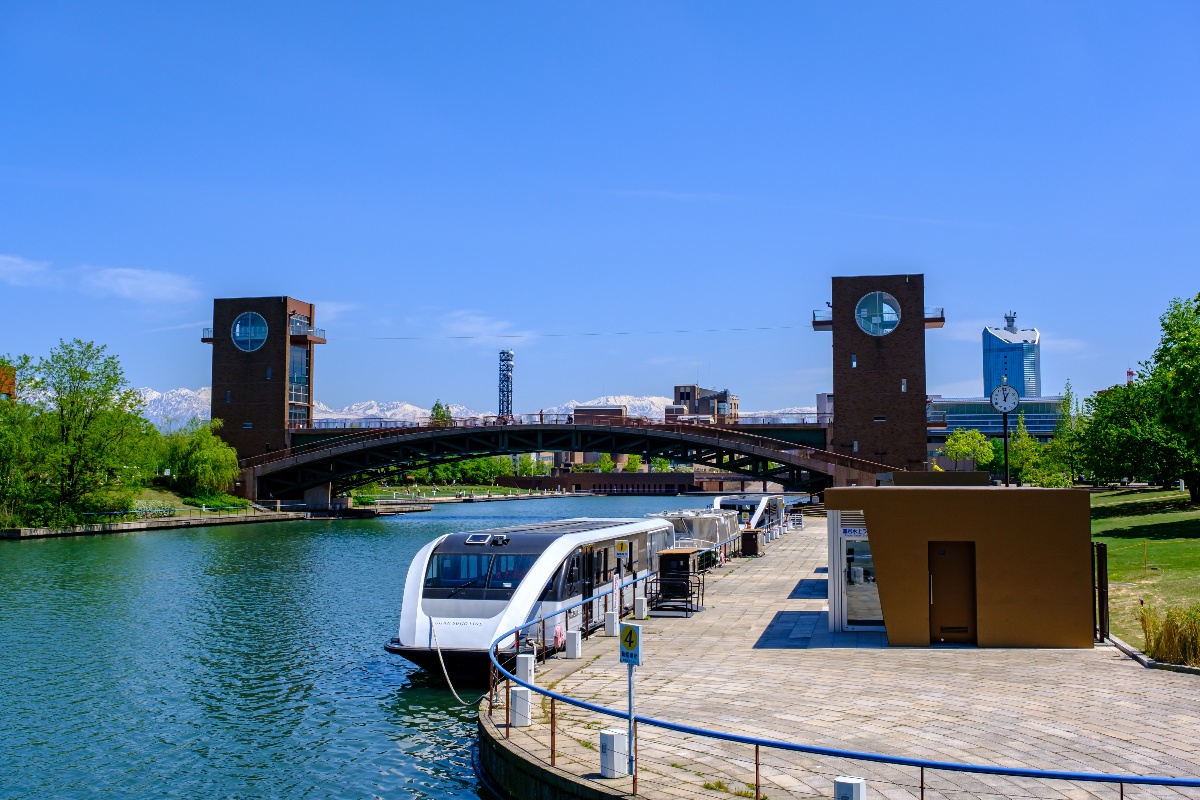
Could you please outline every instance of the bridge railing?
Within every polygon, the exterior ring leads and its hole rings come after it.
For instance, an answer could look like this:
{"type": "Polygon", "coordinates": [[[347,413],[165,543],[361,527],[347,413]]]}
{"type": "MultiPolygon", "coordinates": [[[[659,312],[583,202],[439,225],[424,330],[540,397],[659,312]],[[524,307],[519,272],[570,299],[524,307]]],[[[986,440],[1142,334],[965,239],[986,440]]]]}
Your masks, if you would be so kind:
{"type": "MultiPolygon", "coordinates": [[[[890,472],[894,468],[853,457],[762,436],[752,430],[752,426],[725,426],[678,422],[669,423],[644,417],[560,414],[520,414],[510,417],[484,416],[443,420],[420,420],[416,424],[394,419],[393,424],[370,427],[324,428],[347,431],[345,436],[290,447],[241,460],[240,465],[244,468],[275,462],[327,449],[392,437],[397,435],[425,433],[462,429],[490,429],[542,425],[580,425],[627,429],[643,428],[660,433],[693,434],[698,433],[733,446],[750,444],[785,455],[808,457],[866,472],[890,472]]],[[[315,428],[297,426],[294,430],[315,428]]]]}

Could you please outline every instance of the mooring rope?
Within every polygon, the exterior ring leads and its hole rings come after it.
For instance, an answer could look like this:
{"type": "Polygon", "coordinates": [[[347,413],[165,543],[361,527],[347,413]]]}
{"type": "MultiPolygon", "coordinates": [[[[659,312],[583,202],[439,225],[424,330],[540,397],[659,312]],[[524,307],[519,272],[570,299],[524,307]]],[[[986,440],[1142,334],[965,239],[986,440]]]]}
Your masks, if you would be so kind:
{"type": "Polygon", "coordinates": [[[458,702],[464,706],[476,706],[485,696],[486,698],[491,691],[489,687],[489,693],[485,693],[472,702],[464,701],[455,689],[450,679],[442,654],[436,631],[436,626],[434,618],[430,617],[431,629],[435,646],[444,677],[450,690],[458,702]]]}

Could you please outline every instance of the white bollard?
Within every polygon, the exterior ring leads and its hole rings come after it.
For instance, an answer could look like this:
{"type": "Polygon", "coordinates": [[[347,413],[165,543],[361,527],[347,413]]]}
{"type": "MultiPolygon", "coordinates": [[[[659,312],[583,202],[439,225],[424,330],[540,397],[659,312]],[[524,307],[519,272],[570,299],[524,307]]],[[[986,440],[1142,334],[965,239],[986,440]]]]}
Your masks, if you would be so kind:
{"type": "Polygon", "coordinates": [[[513,727],[529,727],[532,723],[532,713],[531,690],[524,687],[513,687],[510,691],[512,707],[510,713],[510,719],[513,727]]]}
{"type": "Polygon", "coordinates": [[[604,621],[605,635],[615,637],[619,635],[619,620],[617,611],[607,611],[604,616],[604,621]]]}
{"type": "Polygon", "coordinates": [[[644,620],[648,618],[648,605],[646,597],[636,597],[634,605],[634,617],[639,620],[644,620]]]}
{"type": "Polygon", "coordinates": [[[861,778],[855,777],[840,776],[834,779],[834,796],[835,800],[866,800],[867,794],[867,786],[865,780],[861,778]]]}
{"type": "Polygon", "coordinates": [[[601,778],[622,778],[628,776],[628,738],[627,731],[615,729],[602,729],[600,736],[601,778]]]}
{"type": "Polygon", "coordinates": [[[582,655],[582,636],[580,630],[574,630],[566,632],[566,659],[579,659],[582,655]]]}
{"type": "Polygon", "coordinates": [[[531,684],[535,683],[535,672],[534,668],[535,660],[534,656],[530,654],[521,654],[516,657],[516,666],[514,672],[517,678],[527,683],[531,684]]]}

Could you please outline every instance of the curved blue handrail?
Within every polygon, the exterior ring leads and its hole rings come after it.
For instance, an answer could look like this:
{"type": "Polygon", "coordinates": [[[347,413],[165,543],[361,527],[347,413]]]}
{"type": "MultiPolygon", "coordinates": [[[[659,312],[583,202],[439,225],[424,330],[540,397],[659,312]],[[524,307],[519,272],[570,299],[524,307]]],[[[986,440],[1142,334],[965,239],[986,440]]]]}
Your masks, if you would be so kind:
{"type": "MultiPolygon", "coordinates": [[[[1200,778],[1185,778],[1029,769],[938,761],[809,745],[705,729],[645,716],[634,715],[638,723],[683,733],[750,745],[846,759],[955,772],[1054,780],[1200,788],[1200,778]]],[[[498,672],[508,679],[539,694],[576,707],[623,719],[629,719],[628,713],[580,700],[525,682],[504,668],[497,658],[497,645],[506,638],[548,617],[556,616],[567,610],[595,600],[604,595],[595,595],[571,606],[529,621],[498,636],[489,648],[489,659],[498,672]]],[[[621,589],[651,577],[654,573],[620,584],[621,589]]]]}

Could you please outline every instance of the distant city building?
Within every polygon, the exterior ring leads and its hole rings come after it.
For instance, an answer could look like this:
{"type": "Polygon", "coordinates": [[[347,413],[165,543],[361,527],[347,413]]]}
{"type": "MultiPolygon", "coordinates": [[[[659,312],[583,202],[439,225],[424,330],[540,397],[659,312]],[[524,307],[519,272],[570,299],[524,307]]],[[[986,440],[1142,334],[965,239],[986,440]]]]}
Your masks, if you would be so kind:
{"type": "Polygon", "coordinates": [[[703,388],[695,384],[689,385],[675,385],[674,390],[674,405],[686,407],[686,412],[674,416],[709,416],[719,423],[736,423],[738,419],[738,396],[731,393],[728,389],[718,390],[703,388]]]}
{"type": "Polygon", "coordinates": [[[1016,313],[1011,311],[1005,315],[1006,324],[1004,328],[985,327],[983,334],[983,394],[987,396],[1007,378],[1007,383],[1015,388],[1021,398],[1041,397],[1040,350],[1040,332],[1036,329],[1017,329],[1016,324],[1016,313]]]}
{"type": "MultiPolygon", "coordinates": [[[[993,408],[989,397],[967,398],[948,398],[935,395],[929,397],[927,416],[930,421],[928,432],[928,444],[930,459],[934,459],[936,451],[944,447],[947,436],[959,428],[978,430],[990,438],[1000,439],[1003,435],[1002,415],[993,408]]],[[[1009,431],[1011,435],[1017,424],[1018,416],[1022,419],[1029,434],[1039,442],[1044,443],[1052,439],[1062,416],[1062,397],[1021,398],[1016,413],[1009,415],[1009,431]]]]}

